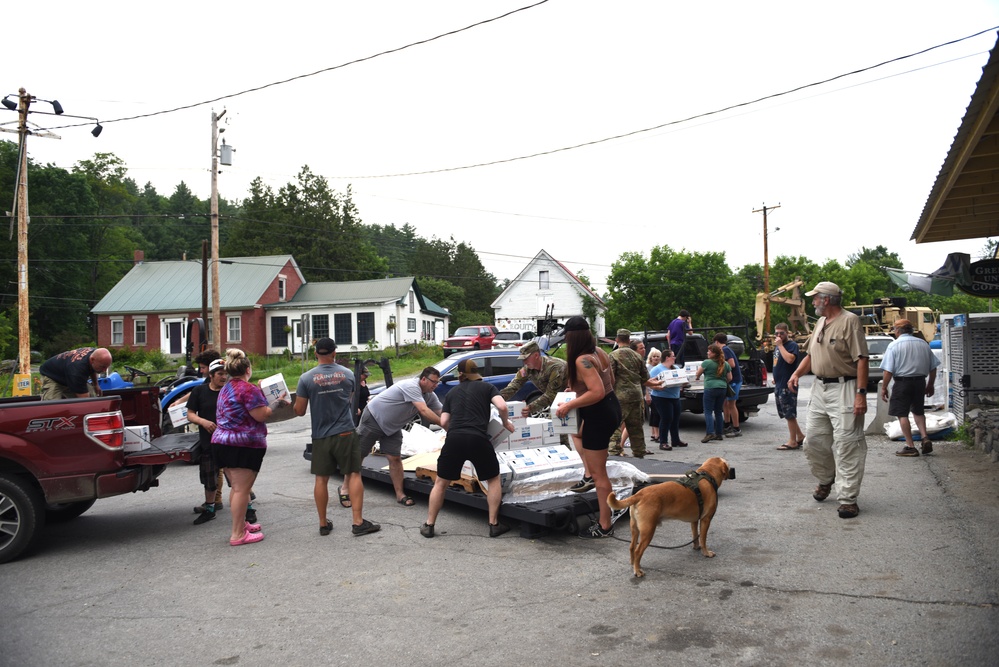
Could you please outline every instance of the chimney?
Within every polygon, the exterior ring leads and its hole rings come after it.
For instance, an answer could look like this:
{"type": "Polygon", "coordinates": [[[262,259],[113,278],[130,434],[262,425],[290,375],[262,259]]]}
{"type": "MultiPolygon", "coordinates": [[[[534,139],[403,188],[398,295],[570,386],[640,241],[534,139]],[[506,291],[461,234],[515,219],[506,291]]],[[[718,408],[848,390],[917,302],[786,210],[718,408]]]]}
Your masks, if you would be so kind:
{"type": "Polygon", "coordinates": [[[144,252],[141,250],[134,250],[134,265],[138,265],[142,263],[144,259],[144,252]]]}

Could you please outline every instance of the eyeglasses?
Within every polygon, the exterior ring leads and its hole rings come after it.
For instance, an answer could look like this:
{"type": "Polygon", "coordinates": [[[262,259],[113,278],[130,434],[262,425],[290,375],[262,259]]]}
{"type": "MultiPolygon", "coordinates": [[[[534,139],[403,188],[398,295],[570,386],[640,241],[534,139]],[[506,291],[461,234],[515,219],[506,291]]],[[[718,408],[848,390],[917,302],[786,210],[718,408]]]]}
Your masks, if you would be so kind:
{"type": "Polygon", "coordinates": [[[435,386],[439,385],[440,383],[440,379],[435,380],[431,378],[428,377],[423,379],[431,383],[435,386]]]}

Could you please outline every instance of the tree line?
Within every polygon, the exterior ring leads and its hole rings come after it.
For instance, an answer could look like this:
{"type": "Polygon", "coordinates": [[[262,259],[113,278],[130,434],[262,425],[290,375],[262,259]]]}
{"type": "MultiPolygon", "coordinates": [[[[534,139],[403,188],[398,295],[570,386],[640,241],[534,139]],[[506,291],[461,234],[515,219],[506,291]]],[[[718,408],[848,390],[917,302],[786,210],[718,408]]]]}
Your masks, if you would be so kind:
{"type": "MultiPolygon", "coordinates": [[[[200,261],[203,240],[210,238],[209,202],[196,197],[182,181],[169,196],[160,195],[149,182],[139,188],[122,160],[111,153],[98,153],[68,169],[29,162],[29,259],[32,347],[47,355],[97,340],[89,310],[132,268],[134,250],[142,249],[148,261],[181,260],[200,261]]],[[[414,275],[426,297],[451,311],[451,327],[494,322],[491,306],[503,286],[484,268],[474,248],[459,240],[421,237],[412,226],[364,224],[348,187],[344,193],[332,189],[325,178],[303,166],[294,181],[275,189],[255,178],[245,199],[230,201],[220,197],[220,253],[223,257],[291,254],[308,281],[345,281],[414,275]]],[[[626,252],[613,263],[605,296],[607,331],[625,327],[635,330],[663,330],[682,308],[691,311],[696,327],[753,326],[755,294],[763,290],[763,267],[756,263],[732,270],[723,251],[700,253],[658,245],[645,253],[626,252]]],[[[844,289],[846,303],[870,304],[900,293],[880,266],[904,268],[897,254],[879,246],[861,249],[843,264],[831,259],[820,265],[804,257],[777,256],[770,267],[770,290],[802,276],[807,290],[821,280],[832,280],[844,289]]],[[[10,232],[0,240],[3,251],[0,267],[0,356],[11,359],[17,348],[17,274],[16,221],[10,219],[10,232]]],[[[907,291],[908,302],[947,312],[977,312],[984,308],[983,300],[962,294],[950,298],[907,291]]],[[[16,143],[0,140],[0,201],[13,202],[18,150],[16,143]]],[[[772,324],[787,318],[786,306],[772,305],[772,324]]],[[[991,254],[992,242],[982,252],[991,254]]]]}

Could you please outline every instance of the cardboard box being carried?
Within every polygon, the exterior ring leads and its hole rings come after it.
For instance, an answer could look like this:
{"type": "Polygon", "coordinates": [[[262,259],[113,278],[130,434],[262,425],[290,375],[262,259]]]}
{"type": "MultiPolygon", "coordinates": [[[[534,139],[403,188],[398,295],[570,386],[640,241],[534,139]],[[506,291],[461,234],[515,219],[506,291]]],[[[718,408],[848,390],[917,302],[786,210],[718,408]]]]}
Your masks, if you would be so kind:
{"type": "Polygon", "coordinates": [[[168,412],[172,426],[177,427],[183,426],[189,423],[187,416],[187,401],[183,401],[185,402],[169,408],[168,412]]]}
{"type": "Polygon", "coordinates": [[[570,410],[566,416],[561,418],[555,416],[556,409],[560,405],[576,398],[576,392],[559,392],[555,397],[550,409],[553,425],[553,432],[557,434],[574,434],[578,433],[578,410],[574,409],[570,410]]]}
{"type": "Polygon", "coordinates": [[[289,394],[288,389],[282,373],[277,374],[266,378],[260,381],[260,387],[266,398],[269,405],[280,399],[288,400],[289,394]]]}
{"type": "MultiPolygon", "coordinates": [[[[148,424],[140,426],[125,426],[123,451],[128,452],[136,452],[143,451],[151,447],[150,440],[150,433],[148,424]]],[[[185,407],[185,415],[186,413],[186,405],[185,407]]]]}
{"type": "Polygon", "coordinates": [[[686,384],[688,381],[688,377],[684,368],[676,367],[674,366],[673,368],[665,369],[659,374],[657,375],[655,379],[662,381],[665,386],[673,386],[686,384]]]}

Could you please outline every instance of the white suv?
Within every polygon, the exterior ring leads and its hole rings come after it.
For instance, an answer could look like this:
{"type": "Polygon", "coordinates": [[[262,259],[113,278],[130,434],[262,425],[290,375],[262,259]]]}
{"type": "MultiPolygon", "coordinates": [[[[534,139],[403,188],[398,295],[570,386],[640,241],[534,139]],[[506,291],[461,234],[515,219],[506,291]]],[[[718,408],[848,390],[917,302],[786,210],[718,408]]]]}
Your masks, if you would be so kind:
{"type": "Polygon", "coordinates": [[[869,371],[868,390],[873,391],[883,376],[881,368],[881,361],[889,344],[895,340],[891,335],[867,335],[866,338],[869,355],[869,371]]]}

